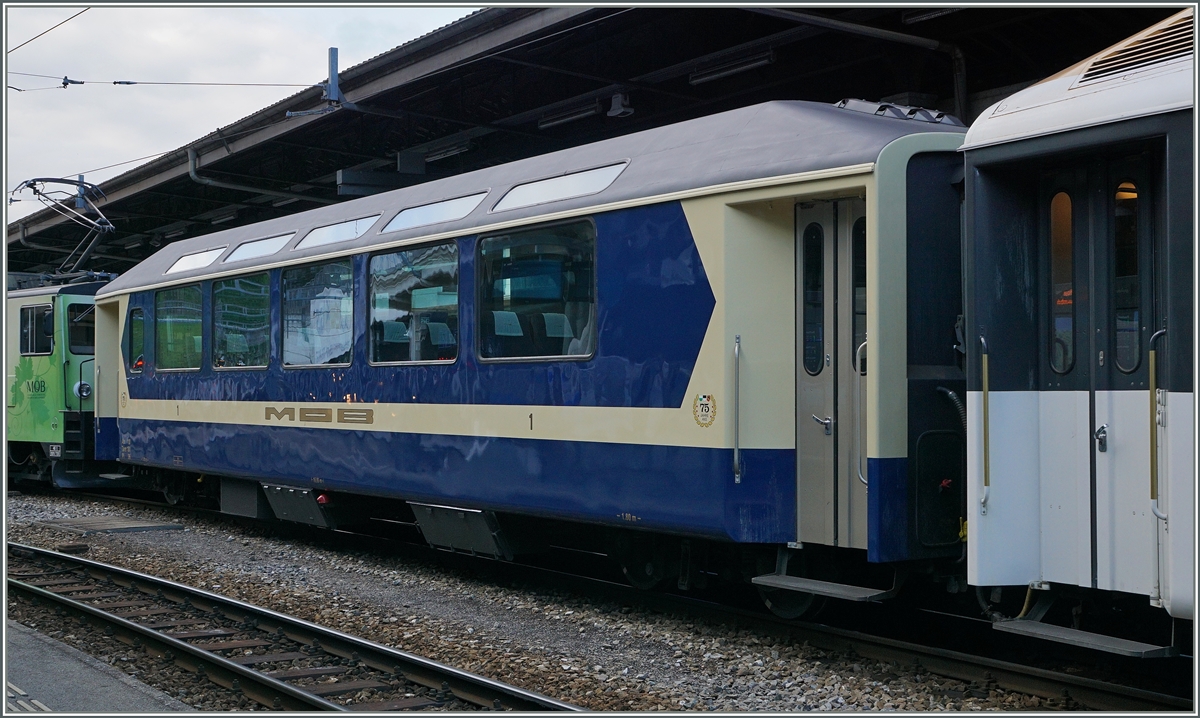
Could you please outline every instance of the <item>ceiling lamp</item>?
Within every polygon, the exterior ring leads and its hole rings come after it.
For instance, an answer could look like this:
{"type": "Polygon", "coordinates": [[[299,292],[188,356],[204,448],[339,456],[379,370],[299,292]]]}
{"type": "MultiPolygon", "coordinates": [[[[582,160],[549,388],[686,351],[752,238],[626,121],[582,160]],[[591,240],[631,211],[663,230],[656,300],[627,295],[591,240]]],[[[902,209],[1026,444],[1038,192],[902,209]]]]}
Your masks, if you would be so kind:
{"type": "Polygon", "coordinates": [[[538,120],[538,129],[545,129],[600,114],[602,110],[599,100],[594,100],[589,104],[550,114],[545,115],[538,120]]]}

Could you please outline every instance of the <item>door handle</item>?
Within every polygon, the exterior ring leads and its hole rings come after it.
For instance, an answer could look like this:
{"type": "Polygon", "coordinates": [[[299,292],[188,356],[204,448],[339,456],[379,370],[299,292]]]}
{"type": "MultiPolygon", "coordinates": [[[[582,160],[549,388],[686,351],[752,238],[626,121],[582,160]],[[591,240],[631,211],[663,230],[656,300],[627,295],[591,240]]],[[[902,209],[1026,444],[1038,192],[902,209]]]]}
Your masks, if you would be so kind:
{"type": "Polygon", "coordinates": [[[824,430],[825,435],[831,435],[832,431],[832,422],[831,418],[827,417],[823,419],[818,417],[814,414],[812,417],[814,421],[824,426],[825,432],[824,430]]]}
{"type": "Polygon", "coordinates": [[[1100,452],[1107,452],[1107,431],[1108,425],[1103,423],[1094,433],[1094,437],[1097,442],[1097,450],[1100,452]]]}

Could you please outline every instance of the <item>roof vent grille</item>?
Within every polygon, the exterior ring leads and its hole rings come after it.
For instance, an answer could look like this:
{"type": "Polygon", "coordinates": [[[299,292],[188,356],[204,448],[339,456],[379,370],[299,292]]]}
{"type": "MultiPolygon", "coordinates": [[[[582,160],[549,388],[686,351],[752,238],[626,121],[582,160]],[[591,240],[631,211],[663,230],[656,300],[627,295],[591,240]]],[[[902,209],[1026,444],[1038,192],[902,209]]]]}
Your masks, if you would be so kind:
{"type": "Polygon", "coordinates": [[[1080,79],[1079,84],[1083,84],[1100,81],[1192,55],[1194,51],[1193,15],[1189,14],[1134,42],[1099,58],[1090,65],[1080,79]]]}

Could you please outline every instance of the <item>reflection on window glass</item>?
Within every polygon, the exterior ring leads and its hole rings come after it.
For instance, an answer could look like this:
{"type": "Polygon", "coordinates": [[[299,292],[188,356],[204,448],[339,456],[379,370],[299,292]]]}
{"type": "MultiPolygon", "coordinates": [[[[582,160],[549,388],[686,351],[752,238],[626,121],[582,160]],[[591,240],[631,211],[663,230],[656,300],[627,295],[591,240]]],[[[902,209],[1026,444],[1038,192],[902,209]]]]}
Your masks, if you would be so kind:
{"type": "Polygon", "coordinates": [[[269,276],[265,273],[213,282],[213,367],[264,367],[268,364],[270,353],[270,309],[269,276]]]}
{"type": "Polygon", "coordinates": [[[627,163],[622,163],[518,185],[509,190],[492,210],[497,212],[598,193],[608,187],[624,169],[627,163]]]}
{"type": "MultiPolygon", "coordinates": [[[[853,347],[855,352],[866,339],[866,321],[867,317],[866,296],[867,277],[866,268],[866,217],[861,217],[854,222],[852,229],[852,268],[853,306],[853,347]]],[[[860,359],[864,365],[866,361],[866,349],[860,359]]],[[[859,371],[864,371],[866,366],[860,366],[859,371]]],[[[854,359],[853,354],[850,360],[853,365],[854,359]]]]}
{"type": "Polygon", "coordinates": [[[372,362],[390,362],[452,360],[457,357],[458,325],[458,254],[456,242],[448,242],[437,245],[372,257],[370,263],[369,293],[370,303],[370,354],[372,362]]]}
{"type": "Polygon", "coordinates": [[[349,364],[351,357],[353,338],[353,283],[350,259],[318,265],[286,270],[282,273],[284,334],[283,339],[283,359],[285,365],[349,364]]]}
{"type": "Polygon", "coordinates": [[[405,209],[398,214],[383,228],[382,233],[398,231],[416,227],[462,219],[472,212],[482,201],[488,192],[483,192],[467,196],[405,209]]]}
{"type": "Polygon", "coordinates": [[[127,340],[126,362],[131,373],[138,373],[142,372],[144,365],[144,314],[142,309],[138,308],[130,311],[129,334],[127,340]]]}
{"type": "Polygon", "coordinates": [[[1051,199],[1050,210],[1051,329],[1050,363],[1053,370],[1058,373],[1066,373],[1072,369],[1074,361],[1074,342],[1073,239],[1072,201],[1066,192],[1059,192],[1051,199]]]}
{"type": "Polygon", "coordinates": [[[302,249],[355,239],[361,236],[373,225],[380,215],[376,215],[313,229],[299,242],[295,249],[302,249]]]}
{"type": "Polygon", "coordinates": [[[200,288],[195,286],[158,291],[155,296],[155,365],[157,369],[199,369],[201,362],[202,338],[202,301],[200,288]]]}
{"type": "Polygon", "coordinates": [[[1115,211],[1114,224],[1115,230],[1114,275],[1113,286],[1116,348],[1115,359],[1118,369],[1126,373],[1134,371],[1140,362],[1139,324],[1141,319],[1138,265],[1138,194],[1136,186],[1128,181],[1119,185],[1115,194],[1115,211]]]}
{"type": "Polygon", "coordinates": [[[186,255],[178,259],[164,274],[169,274],[198,269],[206,267],[212,263],[220,254],[224,252],[225,247],[220,247],[202,252],[186,255]]]}
{"type": "Polygon", "coordinates": [[[21,334],[20,343],[22,355],[29,355],[50,354],[53,349],[53,310],[51,305],[38,305],[21,308],[21,322],[20,326],[21,334]]]}
{"type": "Polygon", "coordinates": [[[479,315],[480,354],[486,358],[572,356],[585,357],[593,354],[595,343],[595,231],[590,222],[577,222],[485,238],[480,242],[479,283],[480,310],[479,315]]]}
{"type": "Polygon", "coordinates": [[[95,353],[95,304],[69,304],[68,309],[68,339],[70,352],[74,354],[91,355],[95,353]]]}
{"type": "Polygon", "coordinates": [[[243,243],[234,249],[222,263],[228,263],[275,254],[296,234],[293,232],[281,235],[243,243]]]}
{"type": "Polygon", "coordinates": [[[820,374],[823,364],[824,347],[823,343],[824,315],[823,292],[824,268],[824,243],[823,230],[820,224],[814,222],[809,224],[804,230],[802,237],[803,336],[803,366],[810,375],[820,374]]]}

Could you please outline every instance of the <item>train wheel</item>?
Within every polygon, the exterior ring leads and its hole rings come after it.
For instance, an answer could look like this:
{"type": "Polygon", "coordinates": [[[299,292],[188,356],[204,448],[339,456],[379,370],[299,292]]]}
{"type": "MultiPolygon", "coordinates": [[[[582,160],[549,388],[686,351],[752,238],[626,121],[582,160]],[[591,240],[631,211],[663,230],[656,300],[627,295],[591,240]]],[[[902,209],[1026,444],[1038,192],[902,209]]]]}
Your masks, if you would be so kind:
{"type": "Polygon", "coordinates": [[[783,619],[790,620],[815,617],[824,606],[826,599],[813,594],[772,588],[759,587],[759,594],[762,601],[773,614],[783,619]]]}
{"type": "Polygon", "coordinates": [[[661,570],[652,559],[622,564],[622,571],[630,584],[639,589],[650,590],[656,587],[662,580],[661,570]]]}

